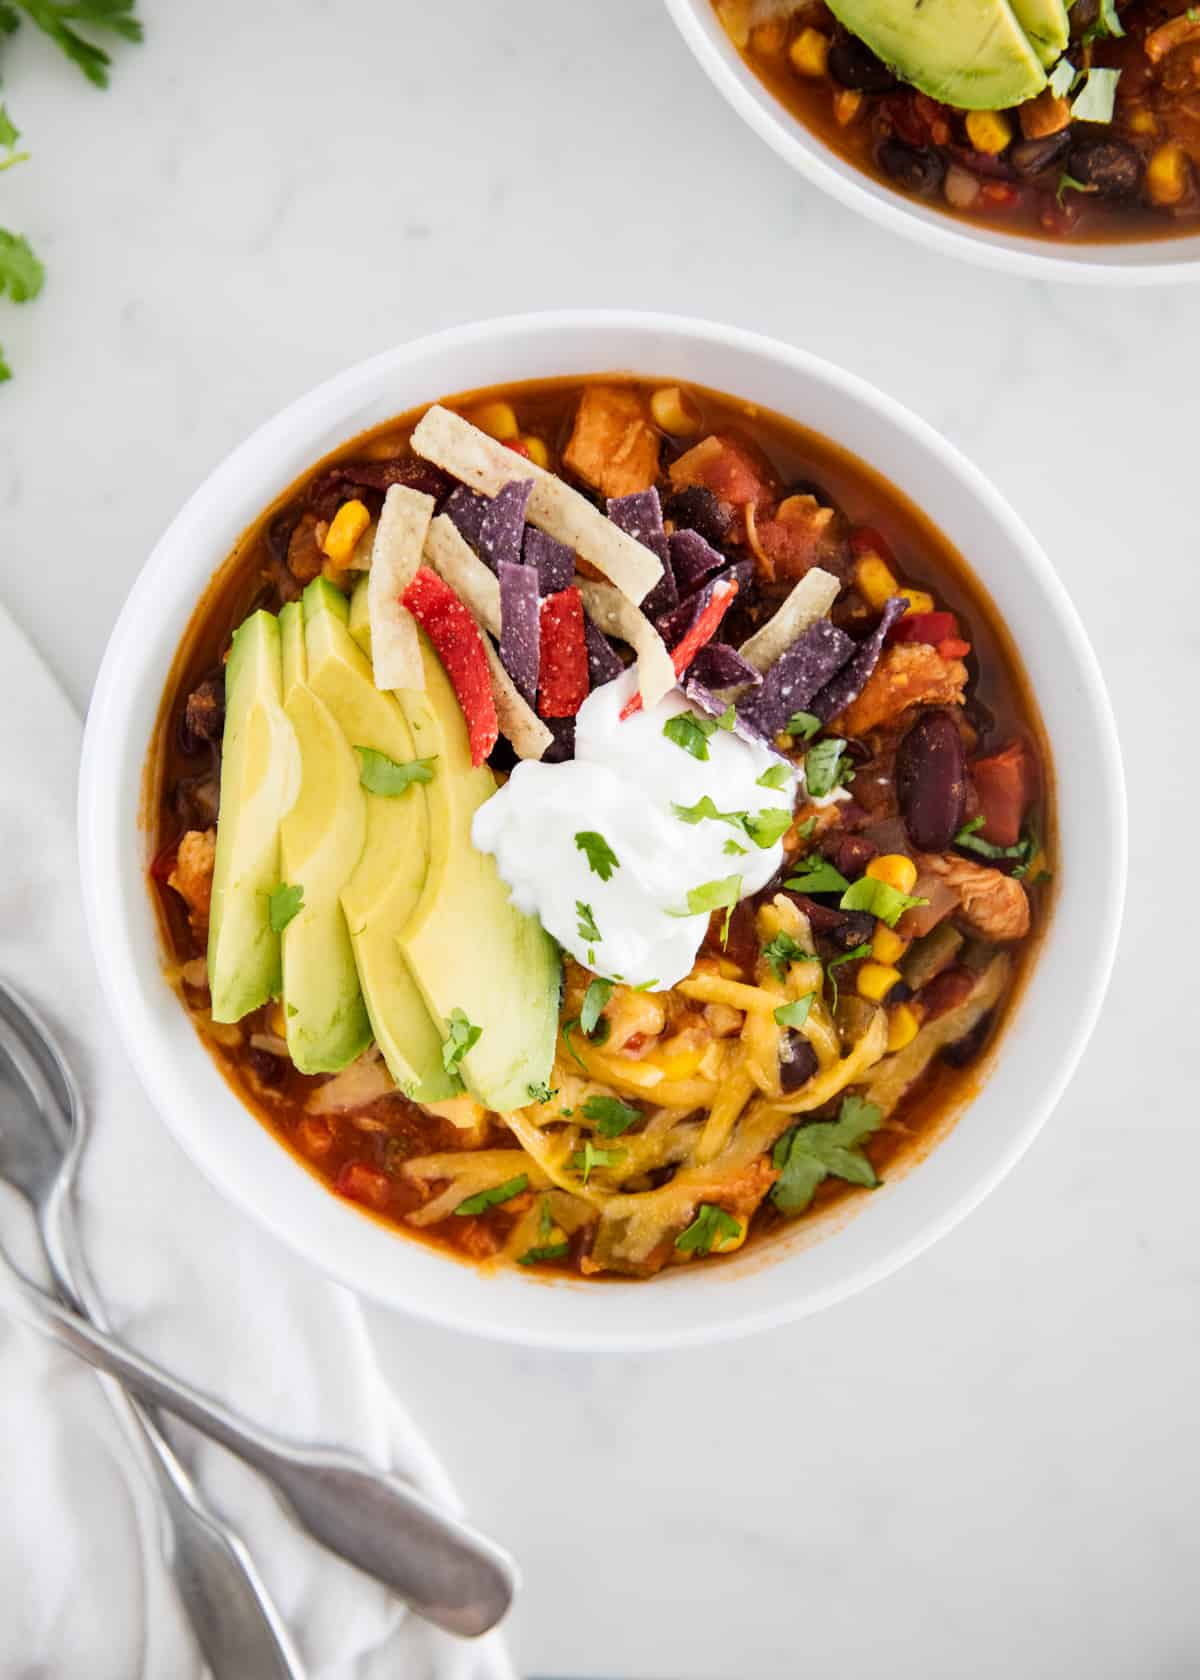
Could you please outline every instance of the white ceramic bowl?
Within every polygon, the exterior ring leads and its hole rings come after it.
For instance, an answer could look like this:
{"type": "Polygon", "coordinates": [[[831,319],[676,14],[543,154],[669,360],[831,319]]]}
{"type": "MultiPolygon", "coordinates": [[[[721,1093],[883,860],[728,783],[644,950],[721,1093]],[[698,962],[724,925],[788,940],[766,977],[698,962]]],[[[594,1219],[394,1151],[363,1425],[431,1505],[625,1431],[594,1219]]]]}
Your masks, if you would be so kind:
{"type": "Polygon", "coordinates": [[[730,328],[666,316],[587,311],[508,319],[453,329],[367,360],[294,403],[235,450],[185,505],[143,568],[112,634],[89,713],[79,794],[81,867],[92,947],[127,1050],[162,1117],[204,1173],[236,1203],[330,1275],[390,1306],[480,1335],[560,1348],[629,1350],[709,1341],[800,1317],[885,1276],[953,1226],[1013,1165],[1054,1107],[1091,1031],[1112,964],[1125,881],[1125,803],[1116,735],[1097,663],[1063,586],[1033,537],[979,473],[925,423],[861,381],[798,349],[730,328]],[[466,388],[537,377],[621,369],[695,381],[780,410],[853,449],[922,506],[964,554],[977,557],[997,609],[1012,629],[1040,704],[1057,765],[1061,866],[1056,907],[1039,962],[1003,1035],[995,1070],[951,1134],[916,1169],[855,1205],[857,1213],[819,1243],[805,1245],[802,1230],[726,1264],[674,1270],[646,1284],[547,1282],[515,1272],[487,1277],[379,1224],[327,1190],[251,1116],[223,1080],[161,972],[163,956],[146,882],[147,836],[139,825],[142,770],[174,654],[205,586],[240,534],[272,499],[335,445],[394,414],[466,388]]]}
{"type": "Polygon", "coordinates": [[[1028,277],[1116,285],[1160,284],[1200,280],[1200,234],[1176,239],[1129,241],[1109,244],[1052,242],[997,232],[927,207],[918,200],[886,186],[850,165],[793,115],[746,66],[716,16],[711,0],[665,0],[667,8],[704,71],[737,112],[780,156],[818,186],[882,226],[905,235],[933,249],[1028,277]]]}

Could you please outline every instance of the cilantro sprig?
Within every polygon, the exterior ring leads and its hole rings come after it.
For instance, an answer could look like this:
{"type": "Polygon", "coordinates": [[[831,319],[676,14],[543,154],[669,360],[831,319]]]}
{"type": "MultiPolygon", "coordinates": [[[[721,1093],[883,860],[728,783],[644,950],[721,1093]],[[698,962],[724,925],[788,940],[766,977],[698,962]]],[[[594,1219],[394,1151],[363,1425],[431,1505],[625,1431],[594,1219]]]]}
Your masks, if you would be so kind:
{"type": "Polygon", "coordinates": [[[590,870],[606,883],[610,879],[615,869],[619,868],[619,860],[604,836],[595,831],[581,831],[576,833],[574,838],[576,848],[583,852],[587,860],[590,870]]]}
{"type": "Polygon", "coordinates": [[[455,1007],[450,1012],[448,1034],[442,1045],[443,1068],[449,1073],[457,1073],[462,1059],[479,1040],[482,1035],[482,1028],[472,1023],[461,1008],[455,1007]]]}
{"type": "Polygon", "coordinates": [[[804,759],[805,782],[810,798],[823,798],[854,778],[852,763],[845,757],[846,741],[836,737],[827,737],[809,748],[804,759]]]}
{"type": "Polygon", "coordinates": [[[575,905],[577,917],[577,928],[578,936],[589,945],[599,943],[602,938],[591,904],[577,900],[575,905]]]}
{"type": "Polygon", "coordinates": [[[714,1204],[703,1204],[692,1222],[675,1240],[675,1249],[701,1257],[709,1255],[715,1246],[741,1237],[743,1228],[740,1222],[724,1209],[714,1204]]]}
{"type": "Polygon", "coordinates": [[[621,1135],[642,1118],[641,1110],[614,1097],[590,1096],[582,1105],[583,1116],[595,1123],[597,1131],[606,1138],[613,1138],[621,1135]]]}
{"type": "Polygon", "coordinates": [[[360,761],[359,781],[367,791],[382,797],[398,797],[415,783],[427,783],[433,780],[436,756],[404,762],[395,761],[383,752],[363,746],[355,746],[354,750],[360,761]]]}
{"type": "Polygon", "coordinates": [[[617,1164],[625,1157],[626,1151],[622,1149],[599,1149],[589,1139],[585,1139],[581,1147],[573,1152],[568,1162],[569,1168],[579,1174],[583,1185],[587,1185],[593,1170],[612,1166],[617,1164]]]}
{"type": "Polygon", "coordinates": [[[789,965],[793,962],[810,960],[810,953],[788,933],[781,931],[772,938],[762,949],[762,956],[778,980],[784,980],[789,965]]]}
{"type": "Polygon", "coordinates": [[[819,1185],[832,1175],[864,1188],[875,1188],[880,1181],[862,1146],[878,1129],[883,1118],[878,1107],[851,1094],[843,1099],[836,1121],[793,1126],[775,1144],[772,1161],[781,1174],[770,1193],[774,1205],[787,1216],[802,1213],[808,1208],[819,1185]]]}
{"type": "Polygon", "coordinates": [[[684,711],[673,716],[664,723],[662,732],[665,737],[699,761],[709,761],[709,751],[708,742],[719,726],[717,720],[705,718],[691,711],[684,711]]]}
{"type": "Polygon", "coordinates": [[[109,72],[112,61],[109,52],[78,31],[80,25],[92,32],[106,32],[131,43],[141,43],[144,29],[135,14],[136,0],[0,0],[0,33],[11,34],[17,27],[22,13],[51,39],[96,87],[105,88],[109,85],[109,72]]]}

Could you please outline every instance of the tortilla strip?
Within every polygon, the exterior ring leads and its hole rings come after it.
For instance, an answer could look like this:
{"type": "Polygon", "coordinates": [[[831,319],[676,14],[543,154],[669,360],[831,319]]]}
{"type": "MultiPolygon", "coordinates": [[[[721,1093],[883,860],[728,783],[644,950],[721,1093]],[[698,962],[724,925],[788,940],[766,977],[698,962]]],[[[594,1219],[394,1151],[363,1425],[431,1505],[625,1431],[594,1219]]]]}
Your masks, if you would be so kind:
{"type": "Polygon", "coordinates": [[[450,519],[442,514],[432,520],[425,541],[424,558],[455,591],[478,623],[491,677],[491,685],[500,729],[522,759],[541,759],[554,739],[552,732],[521,696],[499,658],[491,638],[500,634],[500,592],[497,578],[471,548],[450,519]]]}
{"type": "Polygon", "coordinates": [[[373,671],[376,687],[386,690],[405,688],[423,691],[425,680],[415,621],[400,599],[420,564],[428,528],[436,505],[432,497],[405,486],[395,485],[388,489],[375,533],[367,586],[368,620],[370,624],[373,671]]]}
{"type": "Polygon", "coordinates": [[[842,586],[838,578],[818,567],[813,567],[801,578],[773,616],[742,644],[738,652],[759,671],[765,673],[779,658],[799,635],[813,623],[828,614],[842,586]]]}
{"type": "Polygon", "coordinates": [[[413,451],[481,493],[493,497],[506,482],[533,480],[533,486],[526,512],[527,521],[563,543],[600,570],[631,602],[640,602],[662,577],[663,567],[657,556],[620,530],[583,497],[555,475],[540,468],[447,409],[435,404],[426,412],[410,438],[413,451]]]}
{"type": "Polygon", "coordinates": [[[613,586],[577,576],[575,580],[587,612],[599,629],[628,643],[636,652],[639,690],[644,708],[649,709],[674,688],[678,682],[671,656],[658,632],[637,606],[613,586]]]}

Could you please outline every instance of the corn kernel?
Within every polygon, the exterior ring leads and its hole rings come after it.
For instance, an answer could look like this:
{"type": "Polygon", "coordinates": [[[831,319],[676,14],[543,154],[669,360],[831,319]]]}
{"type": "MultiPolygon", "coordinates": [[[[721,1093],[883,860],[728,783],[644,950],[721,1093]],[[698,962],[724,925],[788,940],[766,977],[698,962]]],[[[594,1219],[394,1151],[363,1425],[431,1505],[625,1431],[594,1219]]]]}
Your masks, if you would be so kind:
{"type": "Polygon", "coordinates": [[[670,436],[687,437],[697,434],[701,425],[701,415],[693,399],[677,385],[656,390],[650,400],[651,415],[656,425],[670,436]]]}
{"type": "Polygon", "coordinates": [[[467,416],[472,423],[498,441],[509,442],[515,440],[519,434],[519,425],[512,405],[502,400],[483,404],[467,416]]]}
{"type": "Polygon", "coordinates": [[[888,1025],[887,1051],[891,1053],[902,1049],[912,1042],[920,1028],[919,1018],[908,1004],[900,1004],[888,1013],[888,1025]]]}
{"type": "Polygon", "coordinates": [[[356,499],[345,503],[339,508],[324,537],[322,549],[335,566],[344,568],[349,562],[357,544],[370,522],[370,515],[366,506],[356,499]]]}
{"type": "Polygon", "coordinates": [[[787,27],[782,19],[773,19],[758,25],[751,31],[750,46],[753,52],[763,55],[774,55],[779,53],[785,44],[787,27]]]}
{"type": "Polygon", "coordinates": [[[863,94],[856,90],[840,89],[834,94],[833,107],[835,119],[839,126],[849,126],[858,115],[863,103],[863,94]]]}
{"type": "Polygon", "coordinates": [[[526,434],[520,438],[520,442],[526,451],[531,462],[544,470],[549,468],[550,457],[548,447],[540,437],[530,434],[526,434]]]}
{"type": "Polygon", "coordinates": [[[917,878],[917,868],[911,859],[903,854],[885,854],[874,858],[868,864],[865,872],[868,877],[882,882],[905,894],[910,894],[917,878]]]}
{"type": "Polygon", "coordinates": [[[906,587],[902,587],[900,592],[906,597],[909,603],[904,615],[931,612],[935,610],[935,603],[932,595],[925,591],[906,587]]]}
{"type": "Polygon", "coordinates": [[[867,553],[860,559],[856,568],[855,581],[860,592],[872,607],[882,609],[887,599],[897,592],[898,586],[896,578],[886,563],[878,555],[867,553]]]}
{"type": "Polygon", "coordinates": [[[878,922],[873,936],[871,948],[873,959],[885,965],[894,965],[908,948],[908,942],[883,922],[878,922]]]}
{"type": "Polygon", "coordinates": [[[789,58],[794,69],[801,75],[817,78],[827,75],[830,38],[815,28],[805,27],[792,43],[789,49],[789,58]]]}
{"type": "Polygon", "coordinates": [[[732,1252],[740,1248],[745,1243],[747,1232],[747,1221],[743,1219],[739,1222],[740,1228],[736,1235],[728,1234],[717,1236],[713,1243],[711,1252],[720,1254],[732,1252]]]}
{"type": "Polygon", "coordinates": [[[969,111],[966,117],[966,127],[969,139],[974,149],[987,155],[999,155],[1007,148],[1013,137],[1012,125],[1007,117],[1000,111],[969,111]]]}
{"type": "Polygon", "coordinates": [[[1142,135],[1156,135],[1159,127],[1158,121],[1153,111],[1143,106],[1138,106],[1128,115],[1127,122],[1131,132],[1142,135]]]}
{"type": "Polygon", "coordinates": [[[859,996],[874,1002],[882,1002],[892,987],[901,981],[902,976],[897,968],[871,960],[863,962],[858,972],[856,987],[859,996]]]}
{"type": "Polygon", "coordinates": [[[1153,204],[1164,206],[1173,205],[1183,198],[1188,188],[1188,161],[1182,147],[1171,140],[1156,148],[1147,165],[1146,178],[1147,189],[1153,204]]]}

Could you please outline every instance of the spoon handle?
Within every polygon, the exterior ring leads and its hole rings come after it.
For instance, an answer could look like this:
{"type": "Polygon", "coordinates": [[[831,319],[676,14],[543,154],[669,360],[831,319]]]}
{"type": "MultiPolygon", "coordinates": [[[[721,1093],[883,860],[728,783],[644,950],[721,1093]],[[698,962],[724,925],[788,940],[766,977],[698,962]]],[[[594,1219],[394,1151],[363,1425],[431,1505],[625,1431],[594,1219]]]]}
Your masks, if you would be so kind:
{"type": "Polygon", "coordinates": [[[478,1636],[496,1625],[509,1608],[516,1586],[516,1568],[509,1555],[466,1525],[445,1514],[396,1476],[369,1468],[345,1452],[296,1446],[242,1421],[220,1403],[137,1354],[46,1295],[18,1273],[5,1256],[6,1295],[21,1318],[98,1368],[111,1374],[146,1403],[166,1409],[227,1447],[271,1481],[302,1525],[321,1544],[390,1587],[421,1616],[455,1635],[478,1636]]]}

